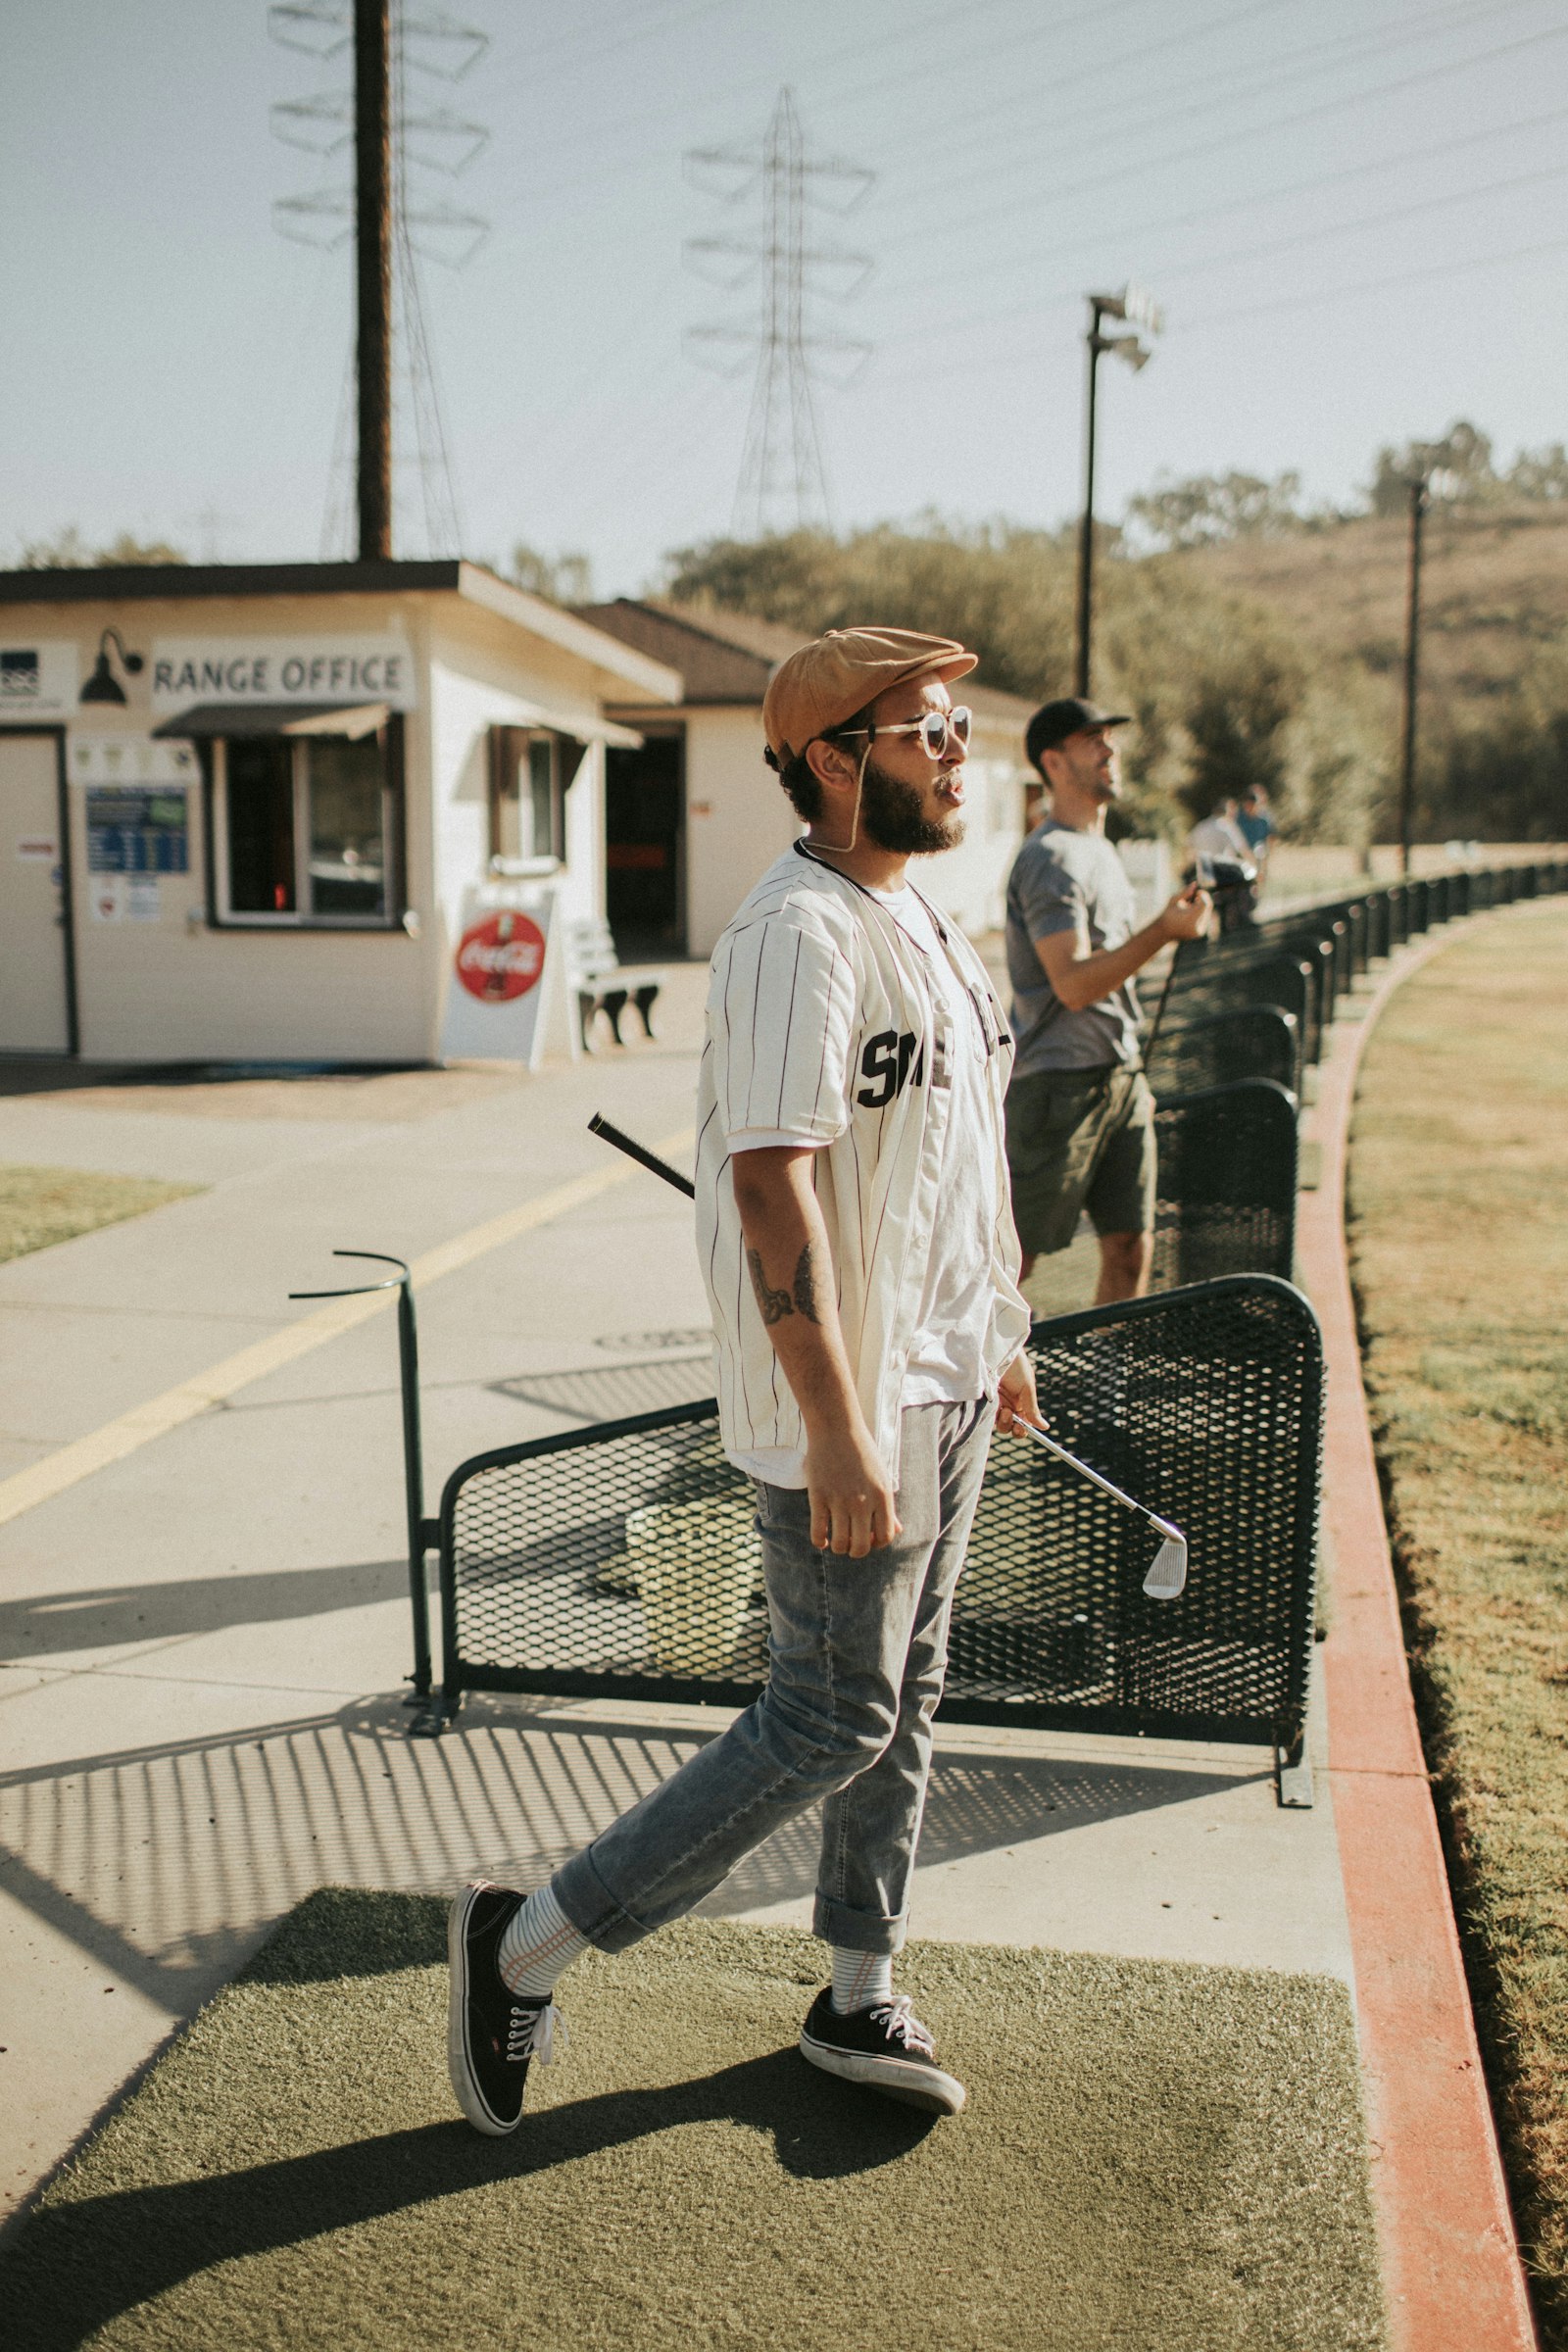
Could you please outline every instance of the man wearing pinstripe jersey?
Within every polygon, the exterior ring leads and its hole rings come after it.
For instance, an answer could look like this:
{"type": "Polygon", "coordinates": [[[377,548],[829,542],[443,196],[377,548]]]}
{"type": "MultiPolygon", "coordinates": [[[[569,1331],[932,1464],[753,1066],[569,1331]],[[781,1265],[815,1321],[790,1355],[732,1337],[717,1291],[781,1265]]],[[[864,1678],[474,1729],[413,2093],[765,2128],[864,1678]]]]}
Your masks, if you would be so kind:
{"type": "Polygon", "coordinates": [[[905,1936],[950,1614],[993,1429],[1038,1420],[1003,1141],[1010,1035],[978,956],[908,879],[910,856],[936,855],[960,840],[968,716],[948,690],[976,661],[956,642],[896,629],[831,631],[780,666],[763,705],[769,760],[808,829],[739,907],[714,952],[699,1093],[696,1232],[714,1323],[722,1443],[756,1484],[770,1621],[770,1679],[755,1705],[531,1895],[481,1886],[459,1897],[452,1918],[451,2074],[466,2114],[487,2132],[516,2128],[529,2059],[551,2057],[558,1975],[583,1949],[621,1950],[695,1905],[774,1829],[821,1803],[823,1834],[813,1926],[832,1948],[832,1976],[806,2019],[800,2049],[822,2069],[937,2112],[956,2112],[965,2095],[891,1977],[905,1936]]]}

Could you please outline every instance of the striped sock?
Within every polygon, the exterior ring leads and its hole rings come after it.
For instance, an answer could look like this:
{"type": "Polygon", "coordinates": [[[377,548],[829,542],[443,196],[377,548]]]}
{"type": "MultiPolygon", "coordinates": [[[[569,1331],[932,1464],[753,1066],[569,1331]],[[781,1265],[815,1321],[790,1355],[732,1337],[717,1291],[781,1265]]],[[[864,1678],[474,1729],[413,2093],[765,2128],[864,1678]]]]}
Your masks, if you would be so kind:
{"type": "Polygon", "coordinates": [[[835,1946],[832,1950],[831,2006],[840,2015],[891,2001],[893,1997],[891,1955],[856,1950],[835,1946]]]}
{"type": "Polygon", "coordinates": [[[548,1882],[525,1900],[502,1937],[497,1958],[500,1974],[511,1991],[527,1999],[548,1998],[564,1967],[591,1947],[589,1939],[580,1935],[563,1911],[548,1882]]]}

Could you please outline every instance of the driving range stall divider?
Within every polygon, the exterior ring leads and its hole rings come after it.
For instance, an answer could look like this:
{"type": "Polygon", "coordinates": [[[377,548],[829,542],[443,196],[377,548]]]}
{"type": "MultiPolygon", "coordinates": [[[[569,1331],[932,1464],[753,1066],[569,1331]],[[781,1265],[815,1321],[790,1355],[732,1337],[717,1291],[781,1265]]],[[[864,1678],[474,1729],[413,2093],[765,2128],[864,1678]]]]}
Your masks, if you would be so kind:
{"type": "MultiPolygon", "coordinates": [[[[945,1720],[1265,1744],[1276,1750],[1282,1803],[1312,1802],[1304,1746],[1314,1610],[1324,1370],[1316,1316],[1301,1294],[1276,1278],[1241,1275],[1035,1324],[1029,1343],[1054,1449],[1004,1438],[995,1443],[952,1619],[945,1720]],[[1185,1579],[1171,1573],[1178,1545],[1185,1546],[1185,1579]]],[[[712,1398],[487,1450],[450,1472],[434,1518],[424,1514],[415,1300],[408,1266],[379,1252],[335,1251],[398,1269],[367,1289],[398,1288],[416,1736],[438,1737],[470,1691],[746,1706],[767,1680],[767,1620],[752,1483],[724,1458],[712,1398]],[[427,1562],[437,1555],[441,1670],[435,1678],[430,1636],[427,1562]]]]}

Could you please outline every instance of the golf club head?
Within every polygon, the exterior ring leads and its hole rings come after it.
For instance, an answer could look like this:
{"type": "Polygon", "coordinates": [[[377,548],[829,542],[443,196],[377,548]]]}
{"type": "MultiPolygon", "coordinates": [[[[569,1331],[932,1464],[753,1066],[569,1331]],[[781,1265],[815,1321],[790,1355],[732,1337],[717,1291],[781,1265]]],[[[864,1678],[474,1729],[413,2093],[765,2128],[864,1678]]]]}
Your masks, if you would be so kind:
{"type": "Polygon", "coordinates": [[[1144,1580],[1143,1591],[1148,1597],[1162,1600],[1175,1599],[1183,1591],[1187,1577],[1188,1553],[1185,1539],[1173,1536],[1162,1543],[1144,1580]]]}

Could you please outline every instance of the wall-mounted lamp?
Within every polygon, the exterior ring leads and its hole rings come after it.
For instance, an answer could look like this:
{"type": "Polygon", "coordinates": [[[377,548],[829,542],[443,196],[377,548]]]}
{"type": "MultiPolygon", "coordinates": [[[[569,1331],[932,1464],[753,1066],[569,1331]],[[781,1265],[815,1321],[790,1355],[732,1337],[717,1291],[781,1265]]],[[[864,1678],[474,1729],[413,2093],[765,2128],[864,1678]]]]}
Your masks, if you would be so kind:
{"type": "Polygon", "coordinates": [[[122,667],[128,675],[138,675],[145,665],[142,655],[127,652],[119,631],[111,626],[103,629],[93,673],[81,690],[78,701],[83,704],[110,704],[123,706],[127,700],[125,691],[111,671],[108,649],[111,639],[118,650],[122,667]]]}

